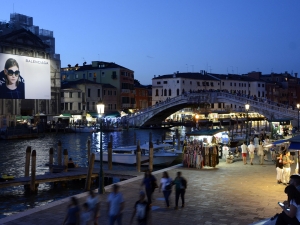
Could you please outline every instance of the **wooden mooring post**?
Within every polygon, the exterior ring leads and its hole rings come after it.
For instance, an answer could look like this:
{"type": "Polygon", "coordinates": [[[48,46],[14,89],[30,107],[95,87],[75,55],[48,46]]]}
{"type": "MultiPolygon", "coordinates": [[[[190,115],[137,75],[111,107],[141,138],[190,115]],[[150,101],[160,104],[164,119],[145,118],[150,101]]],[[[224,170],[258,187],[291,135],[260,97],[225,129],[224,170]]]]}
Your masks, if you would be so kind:
{"type": "MultiPolygon", "coordinates": [[[[91,141],[92,140],[88,139],[87,144],[88,151],[87,153],[88,161],[90,159],[91,149],[91,141]]],[[[88,162],[89,164],[89,161],[88,162]]]]}
{"type": "Polygon", "coordinates": [[[153,169],[153,144],[151,141],[149,144],[149,169],[152,173],[153,169]]]}
{"type": "Polygon", "coordinates": [[[26,150],[25,165],[25,177],[29,177],[30,160],[31,152],[31,146],[28,146],[26,150]]]}
{"type": "Polygon", "coordinates": [[[151,141],[152,143],[152,132],[150,132],[149,135],[149,145],[151,141]]]}
{"type": "Polygon", "coordinates": [[[34,193],[37,191],[37,187],[35,183],[36,179],[36,152],[37,151],[33,150],[31,156],[31,175],[30,190],[33,194],[34,193]]]}
{"type": "Polygon", "coordinates": [[[58,141],[57,154],[57,161],[58,165],[62,165],[62,144],[60,140],[58,141]]]}
{"type": "Polygon", "coordinates": [[[108,145],[108,169],[111,170],[112,170],[112,142],[109,142],[108,145]]]}
{"type": "Polygon", "coordinates": [[[49,170],[52,174],[53,170],[53,156],[54,152],[53,148],[50,148],[49,153],[49,170]]]}
{"type": "Polygon", "coordinates": [[[96,154],[92,153],[89,159],[89,162],[87,175],[85,185],[85,191],[89,191],[91,186],[91,178],[94,166],[95,155],[96,154]]]}
{"type": "Polygon", "coordinates": [[[141,151],[140,146],[140,142],[138,139],[136,154],[136,164],[137,172],[140,172],[141,168],[141,151]]]}
{"type": "Polygon", "coordinates": [[[64,172],[67,172],[68,170],[68,159],[69,161],[68,157],[68,153],[67,149],[64,149],[63,153],[64,159],[64,172]]]}

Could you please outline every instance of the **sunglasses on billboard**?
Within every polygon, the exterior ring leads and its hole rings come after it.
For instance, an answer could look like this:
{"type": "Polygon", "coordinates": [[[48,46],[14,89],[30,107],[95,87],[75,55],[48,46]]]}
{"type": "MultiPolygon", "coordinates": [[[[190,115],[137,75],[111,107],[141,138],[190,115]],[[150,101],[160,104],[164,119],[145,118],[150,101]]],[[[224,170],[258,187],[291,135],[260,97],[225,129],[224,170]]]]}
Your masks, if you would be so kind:
{"type": "Polygon", "coordinates": [[[20,72],[19,70],[14,71],[12,70],[7,70],[8,75],[11,76],[16,75],[14,76],[19,76],[20,72]]]}

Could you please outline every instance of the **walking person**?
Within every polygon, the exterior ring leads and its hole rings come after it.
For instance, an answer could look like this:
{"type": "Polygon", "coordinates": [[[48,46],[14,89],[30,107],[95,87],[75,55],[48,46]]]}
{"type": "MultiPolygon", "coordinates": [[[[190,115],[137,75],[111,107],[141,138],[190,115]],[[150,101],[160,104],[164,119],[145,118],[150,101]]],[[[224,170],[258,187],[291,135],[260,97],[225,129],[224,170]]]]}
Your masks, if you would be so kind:
{"type": "Polygon", "coordinates": [[[282,153],[279,153],[276,158],[276,163],[277,181],[278,184],[282,183],[283,167],[283,160],[282,153]]]}
{"type": "Polygon", "coordinates": [[[115,184],[113,186],[113,192],[110,193],[107,200],[107,207],[109,219],[109,225],[114,225],[116,220],[118,225],[122,225],[122,215],[124,208],[125,203],[124,202],[123,196],[119,191],[119,185],[115,184]]]}
{"type": "Polygon", "coordinates": [[[257,154],[259,157],[259,161],[260,165],[263,165],[264,163],[264,153],[262,143],[260,140],[258,146],[257,154]]]}
{"type": "Polygon", "coordinates": [[[290,177],[290,170],[291,172],[290,164],[294,162],[291,160],[290,159],[290,153],[289,151],[285,151],[283,158],[283,171],[282,178],[282,182],[285,186],[288,182],[290,177]]]}
{"type": "Polygon", "coordinates": [[[256,134],[253,140],[255,148],[255,151],[259,150],[258,149],[259,143],[259,139],[257,135],[256,134]]]}
{"type": "Polygon", "coordinates": [[[130,224],[132,224],[134,216],[137,215],[137,224],[140,225],[144,225],[151,224],[151,207],[149,203],[145,200],[145,194],[142,190],[140,193],[139,199],[135,204],[133,213],[131,217],[130,224]]]}
{"type": "Polygon", "coordinates": [[[89,208],[90,215],[94,225],[98,225],[98,219],[100,216],[100,203],[98,195],[92,190],[90,190],[89,193],[89,195],[86,201],[86,202],[88,205],[88,210],[89,208]]]}
{"type": "Polygon", "coordinates": [[[167,172],[165,172],[167,171],[163,172],[163,175],[160,181],[159,193],[162,189],[163,193],[167,207],[168,209],[170,205],[169,202],[169,197],[171,193],[172,189],[172,180],[169,176],[167,172]]]}
{"type": "Polygon", "coordinates": [[[187,187],[187,182],[185,178],[181,176],[181,172],[177,172],[177,176],[174,180],[173,182],[175,186],[175,209],[178,209],[178,205],[179,197],[181,197],[182,205],[182,209],[185,205],[185,198],[184,200],[185,191],[187,187]]]}
{"type": "Polygon", "coordinates": [[[247,147],[245,140],[241,146],[242,156],[244,165],[248,164],[247,163],[247,152],[248,154],[247,147]]]}
{"type": "Polygon", "coordinates": [[[148,202],[151,206],[152,202],[152,195],[155,190],[156,187],[157,189],[157,185],[155,176],[152,175],[150,170],[147,170],[145,173],[144,179],[142,181],[141,186],[145,186],[145,190],[148,202]]]}
{"type": "Polygon", "coordinates": [[[249,146],[248,144],[248,148],[250,159],[250,164],[253,165],[253,161],[254,157],[255,146],[254,146],[252,141],[251,140],[249,146]]]}
{"type": "Polygon", "coordinates": [[[79,225],[80,223],[80,209],[78,203],[78,201],[76,197],[72,197],[71,199],[71,203],[69,204],[67,214],[63,222],[63,225],[79,225]]]}

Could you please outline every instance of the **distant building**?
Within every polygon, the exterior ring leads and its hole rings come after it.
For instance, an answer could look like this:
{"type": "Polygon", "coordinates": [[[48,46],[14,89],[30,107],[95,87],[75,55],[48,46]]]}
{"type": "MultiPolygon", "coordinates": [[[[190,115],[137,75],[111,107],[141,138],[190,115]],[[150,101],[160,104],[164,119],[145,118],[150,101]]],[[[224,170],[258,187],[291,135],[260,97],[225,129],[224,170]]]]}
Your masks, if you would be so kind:
{"type": "Polygon", "coordinates": [[[135,85],[135,99],[136,105],[135,109],[138,110],[140,110],[148,107],[152,105],[150,104],[149,106],[149,86],[141,85],[135,85]]]}
{"type": "Polygon", "coordinates": [[[105,115],[116,111],[116,107],[118,99],[117,93],[117,89],[113,86],[109,84],[101,84],[93,81],[81,79],[76,81],[66,81],[62,83],[61,92],[61,113],[72,117],[74,121],[79,120],[86,120],[91,121],[91,118],[97,118],[98,114],[96,105],[100,100],[104,103],[105,107],[105,115]]]}
{"type": "MultiPolygon", "coordinates": [[[[74,66],[69,65],[68,67],[62,68],[61,79],[63,81],[75,81],[81,79],[89,80],[98,83],[103,83],[110,84],[116,88],[116,95],[119,97],[116,106],[116,111],[126,110],[135,108],[134,79],[134,72],[131,70],[112,62],[94,61],[88,66],[85,62],[81,67],[77,64],[74,66]]],[[[114,104],[112,107],[115,108],[114,104]]]]}

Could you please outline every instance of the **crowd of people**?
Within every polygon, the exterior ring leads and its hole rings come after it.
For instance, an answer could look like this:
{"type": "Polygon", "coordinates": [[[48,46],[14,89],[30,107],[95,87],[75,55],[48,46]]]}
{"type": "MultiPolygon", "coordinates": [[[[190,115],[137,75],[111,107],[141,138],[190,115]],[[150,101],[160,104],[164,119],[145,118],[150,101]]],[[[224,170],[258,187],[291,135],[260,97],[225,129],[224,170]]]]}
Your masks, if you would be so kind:
{"type": "MultiPolygon", "coordinates": [[[[130,221],[132,225],[135,219],[138,225],[143,225],[152,224],[151,212],[151,208],[153,200],[153,194],[156,188],[157,190],[163,193],[167,209],[170,207],[170,196],[174,186],[175,192],[175,204],[174,209],[178,210],[179,198],[181,198],[181,207],[185,207],[185,191],[187,187],[187,180],[181,176],[181,172],[177,172],[177,176],[173,179],[169,176],[168,172],[164,171],[158,186],[156,177],[152,174],[150,170],[147,170],[143,179],[140,185],[141,191],[140,189],[138,200],[133,205],[133,212],[130,221]],[[143,186],[145,191],[143,191],[143,186]]],[[[70,202],[67,209],[67,213],[63,222],[66,225],[90,225],[92,224],[97,225],[100,217],[100,197],[91,189],[88,196],[80,208],[79,201],[75,196],[71,197],[70,202]]],[[[106,205],[107,203],[107,213],[109,220],[109,225],[113,225],[116,223],[120,225],[122,224],[122,219],[125,203],[122,193],[119,191],[120,187],[118,184],[113,184],[113,191],[108,195],[106,205]]]]}

